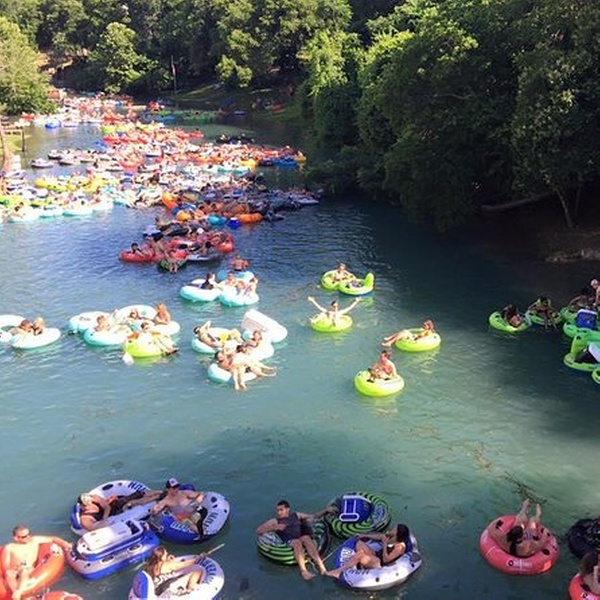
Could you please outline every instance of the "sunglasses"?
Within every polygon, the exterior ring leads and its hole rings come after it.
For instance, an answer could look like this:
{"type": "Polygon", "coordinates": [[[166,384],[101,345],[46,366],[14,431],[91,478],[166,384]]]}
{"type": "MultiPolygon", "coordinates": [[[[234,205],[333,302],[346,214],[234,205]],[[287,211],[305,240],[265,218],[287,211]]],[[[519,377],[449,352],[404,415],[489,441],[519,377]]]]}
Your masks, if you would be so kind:
{"type": "Polygon", "coordinates": [[[25,540],[31,537],[31,533],[30,532],[23,534],[19,535],[15,535],[15,538],[21,540],[25,540]]]}

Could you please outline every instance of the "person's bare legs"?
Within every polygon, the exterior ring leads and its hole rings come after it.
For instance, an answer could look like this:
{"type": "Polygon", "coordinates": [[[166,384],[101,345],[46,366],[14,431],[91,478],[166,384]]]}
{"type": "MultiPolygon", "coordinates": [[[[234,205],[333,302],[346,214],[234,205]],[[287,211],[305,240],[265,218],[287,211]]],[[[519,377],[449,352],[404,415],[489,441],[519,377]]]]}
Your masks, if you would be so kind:
{"type": "Polygon", "coordinates": [[[290,544],[293,550],[295,559],[298,564],[301,576],[307,581],[312,579],[316,576],[307,570],[306,563],[304,548],[302,541],[299,539],[291,540],[290,544]]]}
{"type": "Polygon", "coordinates": [[[313,539],[309,535],[301,536],[300,540],[304,546],[308,554],[318,569],[320,574],[322,575],[326,574],[327,570],[319,554],[318,549],[313,539]]]}
{"type": "Polygon", "coordinates": [[[189,577],[187,582],[186,589],[188,590],[192,590],[198,586],[202,582],[204,575],[204,569],[197,569],[192,572],[189,577]]]}
{"type": "Polygon", "coordinates": [[[529,509],[530,501],[527,497],[523,502],[519,511],[516,516],[514,524],[516,526],[520,526],[524,529],[526,529],[528,524],[529,518],[528,513],[529,515],[529,509]]]}
{"type": "Polygon", "coordinates": [[[359,541],[356,546],[356,552],[352,557],[341,566],[336,569],[325,573],[329,576],[339,578],[342,573],[347,570],[355,567],[359,565],[363,568],[372,568],[376,569],[381,567],[381,563],[379,559],[367,545],[359,541]]]}

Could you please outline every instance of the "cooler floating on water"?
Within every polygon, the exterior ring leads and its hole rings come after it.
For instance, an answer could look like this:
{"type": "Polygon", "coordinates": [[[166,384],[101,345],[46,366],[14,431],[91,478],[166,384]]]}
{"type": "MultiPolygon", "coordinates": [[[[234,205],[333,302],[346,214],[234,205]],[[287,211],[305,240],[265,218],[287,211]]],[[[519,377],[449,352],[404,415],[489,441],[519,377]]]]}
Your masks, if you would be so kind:
{"type": "Polygon", "coordinates": [[[584,328],[595,329],[597,325],[597,314],[595,311],[584,309],[582,309],[577,312],[575,322],[577,327],[584,328]]]}
{"type": "Polygon", "coordinates": [[[371,502],[362,496],[351,494],[342,496],[340,512],[338,515],[339,520],[345,523],[357,523],[366,520],[370,515],[372,508],[371,502]]]}

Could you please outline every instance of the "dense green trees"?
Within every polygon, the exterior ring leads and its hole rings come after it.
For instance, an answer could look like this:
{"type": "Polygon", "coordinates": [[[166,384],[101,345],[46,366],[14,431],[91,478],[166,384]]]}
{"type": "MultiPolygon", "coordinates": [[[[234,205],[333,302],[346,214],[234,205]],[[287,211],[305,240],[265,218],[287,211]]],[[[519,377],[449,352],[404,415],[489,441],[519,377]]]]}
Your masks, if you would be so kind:
{"type": "Polygon", "coordinates": [[[315,149],[325,161],[337,152],[338,173],[330,181],[339,190],[339,172],[353,175],[352,182],[373,193],[401,203],[412,215],[434,221],[441,228],[449,227],[487,205],[509,204],[530,199],[560,201],[568,227],[574,224],[581,190],[598,182],[600,175],[600,113],[600,5],[586,0],[540,0],[534,4],[525,0],[411,0],[368,22],[369,34],[358,79],[358,98],[353,114],[361,136],[356,144],[326,136],[320,130],[338,119],[336,106],[345,106],[347,91],[334,83],[317,91],[331,108],[312,122],[317,129],[314,139],[323,144],[315,149]],[[357,169],[356,158],[362,157],[357,169]]]}
{"type": "Polygon", "coordinates": [[[599,182],[600,173],[600,6],[594,0],[461,0],[296,0],[0,0],[0,101],[14,110],[38,107],[43,100],[44,82],[36,72],[34,48],[77,57],[80,82],[96,90],[158,93],[162,89],[172,89],[176,73],[179,88],[217,77],[224,85],[241,87],[294,83],[310,135],[309,162],[313,178],[335,190],[359,187],[371,198],[382,198],[401,203],[410,214],[446,228],[484,207],[509,205],[534,199],[560,203],[568,226],[575,224],[580,193],[599,182]]]}
{"type": "Polygon", "coordinates": [[[49,106],[46,94],[47,83],[37,70],[37,53],[17,25],[4,17],[0,16],[0,111],[11,113],[18,113],[25,110],[45,111],[49,106]]]}

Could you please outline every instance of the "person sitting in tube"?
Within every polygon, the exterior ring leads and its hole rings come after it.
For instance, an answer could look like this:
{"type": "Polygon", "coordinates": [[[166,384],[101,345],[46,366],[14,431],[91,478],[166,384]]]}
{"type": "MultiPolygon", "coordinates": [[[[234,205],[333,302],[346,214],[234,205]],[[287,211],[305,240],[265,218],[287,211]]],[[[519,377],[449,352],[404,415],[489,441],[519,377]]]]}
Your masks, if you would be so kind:
{"type": "Polygon", "coordinates": [[[341,324],[340,317],[350,312],[361,300],[361,298],[357,298],[347,307],[343,309],[339,309],[339,303],[336,299],[332,301],[329,309],[320,305],[311,295],[307,298],[321,313],[315,318],[317,318],[321,315],[325,315],[330,322],[332,326],[338,326],[341,324]]]}
{"type": "Polygon", "coordinates": [[[243,258],[237,253],[234,258],[230,262],[231,268],[235,271],[243,271],[247,269],[249,265],[249,261],[243,258]]]}
{"type": "Polygon", "coordinates": [[[542,317],[544,326],[547,329],[550,325],[556,328],[556,325],[554,319],[557,314],[556,310],[552,306],[550,299],[548,297],[541,295],[536,301],[529,305],[527,312],[542,317]]]}
{"type": "Polygon", "coordinates": [[[110,516],[121,513],[124,509],[158,500],[163,491],[157,491],[147,490],[147,491],[138,491],[126,496],[113,496],[105,498],[97,494],[85,493],[81,494],[77,500],[79,506],[79,520],[83,529],[90,531],[102,527],[106,525],[106,519],[110,516]]]}
{"type": "Polygon", "coordinates": [[[32,322],[28,319],[23,319],[17,326],[10,329],[9,333],[13,335],[22,335],[30,333],[33,333],[33,326],[32,322]]]}
{"type": "Polygon", "coordinates": [[[501,311],[501,315],[504,321],[509,325],[513,327],[517,328],[524,322],[523,318],[515,304],[507,304],[501,311]]]}
{"type": "Polygon", "coordinates": [[[210,290],[214,289],[217,284],[215,277],[215,274],[212,272],[208,272],[204,281],[200,286],[200,289],[210,290]]]}
{"type": "Polygon", "coordinates": [[[349,569],[357,567],[364,569],[379,569],[392,563],[402,556],[406,553],[412,551],[412,543],[408,526],[399,522],[393,530],[385,533],[381,533],[375,532],[361,535],[356,544],[354,555],[340,567],[334,570],[327,572],[327,575],[338,579],[342,573],[349,569]],[[382,545],[381,550],[375,551],[367,542],[371,540],[380,541],[382,545]]]}
{"type": "Polygon", "coordinates": [[[210,330],[212,326],[212,322],[208,319],[206,322],[199,326],[194,327],[193,331],[196,335],[198,340],[210,347],[215,348],[223,348],[223,341],[211,333],[210,330]]]}
{"type": "Polygon", "coordinates": [[[167,308],[166,304],[161,302],[156,304],[155,308],[156,312],[154,319],[154,324],[167,324],[171,322],[171,316],[167,308]]]}
{"type": "Polygon", "coordinates": [[[488,526],[488,532],[493,540],[507,553],[513,556],[521,558],[526,558],[535,554],[546,546],[550,533],[541,523],[541,508],[539,504],[536,504],[535,513],[533,517],[529,518],[529,511],[530,503],[529,499],[525,499],[516,517],[513,525],[508,532],[502,533],[500,530],[503,524],[501,520],[496,520],[488,526]]]}
{"type": "Polygon", "coordinates": [[[154,505],[150,511],[150,515],[155,515],[168,508],[173,516],[178,520],[186,523],[200,534],[203,534],[202,524],[209,511],[201,505],[204,498],[204,493],[200,491],[187,489],[181,489],[181,485],[176,478],[169,478],[165,485],[165,489],[166,495],[154,505]]]}
{"type": "Polygon", "coordinates": [[[596,279],[591,279],[590,285],[593,291],[592,296],[593,294],[593,306],[596,310],[600,308],[600,281],[596,279]]]}
{"type": "Polygon", "coordinates": [[[575,312],[582,309],[591,309],[594,304],[595,296],[588,287],[585,287],[580,290],[578,294],[571,299],[568,304],[567,307],[570,311],[575,312]]]}
{"type": "Polygon", "coordinates": [[[145,569],[152,579],[155,586],[154,591],[158,597],[168,591],[171,585],[177,580],[182,590],[181,594],[186,595],[186,593],[192,594],[198,587],[203,580],[204,574],[204,569],[198,567],[192,568],[199,563],[206,557],[206,553],[201,553],[185,560],[178,560],[172,555],[168,551],[164,546],[158,546],[152,552],[149,558],[145,569]],[[187,569],[183,573],[182,569],[187,569]]]}
{"type": "Polygon", "coordinates": [[[132,242],[130,246],[130,250],[131,254],[136,254],[141,256],[145,256],[145,254],[139,246],[140,245],[136,242],[132,242]]]}
{"type": "Polygon", "coordinates": [[[150,323],[147,321],[143,321],[140,326],[140,331],[132,334],[128,339],[132,340],[136,340],[141,344],[154,344],[159,347],[163,354],[168,355],[172,354],[178,351],[178,347],[173,342],[170,336],[161,333],[150,329],[150,323]]]}
{"type": "MultiPolygon", "coordinates": [[[[579,567],[579,573],[581,576],[582,582],[582,586],[585,591],[595,595],[600,595],[600,575],[599,571],[600,567],[600,556],[598,552],[594,550],[587,553],[581,559],[579,567]]],[[[587,596],[583,595],[580,597],[584,598],[587,596]]]]}
{"type": "Polygon", "coordinates": [[[370,375],[369,381],[383,380],[386,381],[398,379],[399,377],[395,364],[391,360],[389,350],[382,350],[378,361],[369,369],[370,375]]]}
{"type": "Polygon", "coordinates": [[[334,283],[340,283],[342,282],[356,280],[356,276],[352,273],[347,270],[345,263],[341,262],[333,272],[332,275],[332,279],[334,283]]]}
{"type": "Polygon", "coordinates": [[[32,325],[32,332],[35,336],[40,335],[44,332],[45,328],[45,323],[44,319],[40,316],[38,316],[33,320],[32,325]]]}
{"type": "Polygon", "coordinates": [[[395,333],[385,337],[382,342],[382,345],[386,347],[391,347],[396,342],[403,339],[412,340],[416,340],[430,335],[435,333],[435,326],[431,320],[427,320],[423,322],[421,330],[415,333],[414,333],[407,329],[402,329],[395,333]]]}

